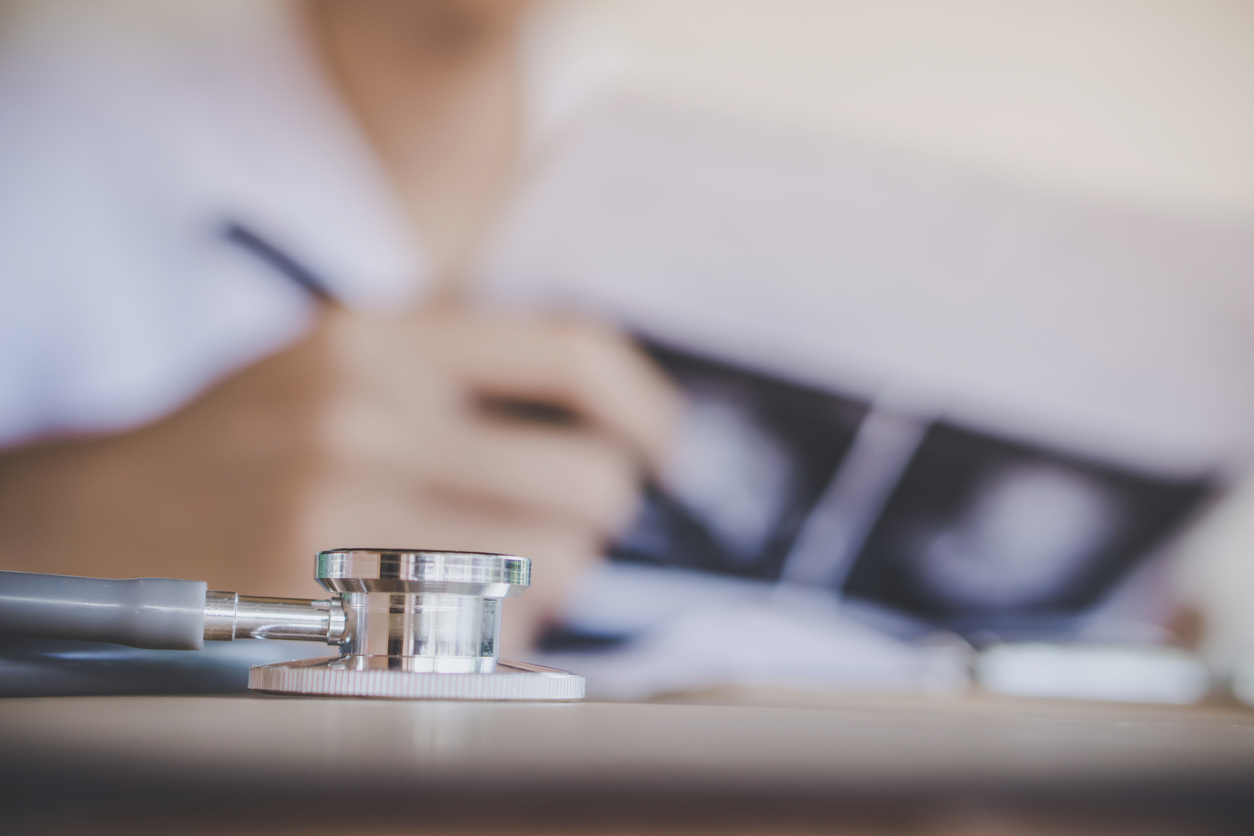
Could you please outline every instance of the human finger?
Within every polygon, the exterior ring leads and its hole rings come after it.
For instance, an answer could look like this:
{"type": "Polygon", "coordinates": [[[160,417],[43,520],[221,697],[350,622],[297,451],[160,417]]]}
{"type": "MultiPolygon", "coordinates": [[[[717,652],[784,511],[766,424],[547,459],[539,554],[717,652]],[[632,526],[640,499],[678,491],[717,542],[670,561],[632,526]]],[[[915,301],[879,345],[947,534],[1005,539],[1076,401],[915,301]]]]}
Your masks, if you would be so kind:
{"type": "Polygon", "coordinates": [[[640,456],[653,471],[662,470],[681,410],[680,395],[663,373],[623,335],[606,326],[576,318],[542,319],[480,313],[447,330],[445,339],[429,350],[441,365],[477,393],[503,398],[551,404],[570,410],[594,428],[618,439],[640,456]]]}
{"type": "Polygon", "coordinates": [[[443,421],[417,428],[393,411],[351,398],[335,408],[327,418],[324,461],[337,472],[373,473],[415,488],[458,496],[467,501],[496,505],[530,516],[564,518],[607,537],[617,533],[630,519],[638,501],[639,461],[620,445],[579,428],[560,429],[470,416],[459,422],[443,421]]]}
{"type": "Polygon", "coordinates": [[[433,488],[484,501],[500,503],[538,515],[570,518],[607,538],[617,533],[630,521],[639,501],[640,470],[638,460],[624,448],[596,434],[579,429],[561,429],[480,418],[448,439],[425,476],[433,488]]]}

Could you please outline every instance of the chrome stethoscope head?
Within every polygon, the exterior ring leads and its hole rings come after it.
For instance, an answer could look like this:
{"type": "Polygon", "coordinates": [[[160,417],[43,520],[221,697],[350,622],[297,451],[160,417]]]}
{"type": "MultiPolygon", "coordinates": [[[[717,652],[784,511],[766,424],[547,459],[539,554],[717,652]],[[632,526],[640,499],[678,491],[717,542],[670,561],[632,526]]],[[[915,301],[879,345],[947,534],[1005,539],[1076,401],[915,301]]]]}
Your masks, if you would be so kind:
{"type": "Polygon", "coordinates": [[[530,585],[530,561],[522,557],[485,553],[375,549],[342,549],[318,553],[314,577],[334,596],[328,602],[328,641],[339,644],[342,655],[329,659],[305,660],[255,667],[250,670],[249,687],[263,692],[382,697],[519,700],[570,700],[584,697],[584,677],[533,665],[498,660],[502,599],[519,596],[530,585]]]}

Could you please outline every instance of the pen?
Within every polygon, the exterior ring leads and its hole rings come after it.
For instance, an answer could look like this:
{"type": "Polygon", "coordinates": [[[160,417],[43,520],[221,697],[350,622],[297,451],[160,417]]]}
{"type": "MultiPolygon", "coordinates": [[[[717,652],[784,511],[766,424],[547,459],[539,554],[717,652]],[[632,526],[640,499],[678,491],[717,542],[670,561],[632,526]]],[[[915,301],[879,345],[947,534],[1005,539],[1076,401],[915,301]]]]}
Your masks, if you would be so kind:
{"type": "Polygon", "coordinates": [[[338,304],[337,300],[327,287],[325,282],[314,272],[287,253],[248,227],[235,221],[230,221],[225,226],[223,233],[225,239],[253,254],[320,301],[330,304],[338,304]]]}

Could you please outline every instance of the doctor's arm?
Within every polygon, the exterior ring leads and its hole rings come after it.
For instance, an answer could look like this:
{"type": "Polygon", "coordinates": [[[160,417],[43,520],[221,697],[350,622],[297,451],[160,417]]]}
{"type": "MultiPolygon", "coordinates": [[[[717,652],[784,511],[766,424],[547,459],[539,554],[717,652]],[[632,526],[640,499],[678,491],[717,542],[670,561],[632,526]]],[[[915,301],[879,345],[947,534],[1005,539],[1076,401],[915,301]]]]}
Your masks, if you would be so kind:
{"type": "Polygon", "coordinates": [[[517,602],[510,633],[523,638],[556,606],[568,580],[631,520],[643,477],[661,467],[680,406],[672,386],[628,340],[607,327],[576,319],[484,313],[450,308],[389,320],[331,311],[306,339],[227,378],[172,415],[149,425],[114,435],[45,441],[0,453],[0,569],[116,577],[156,576],[204,578],[211,588],[240,589],[258,595],[316,595],[310,576],[312,553],[318,549],[352,546],[482,550],[519,553],[535,560],[533,591],[517,602]]]}

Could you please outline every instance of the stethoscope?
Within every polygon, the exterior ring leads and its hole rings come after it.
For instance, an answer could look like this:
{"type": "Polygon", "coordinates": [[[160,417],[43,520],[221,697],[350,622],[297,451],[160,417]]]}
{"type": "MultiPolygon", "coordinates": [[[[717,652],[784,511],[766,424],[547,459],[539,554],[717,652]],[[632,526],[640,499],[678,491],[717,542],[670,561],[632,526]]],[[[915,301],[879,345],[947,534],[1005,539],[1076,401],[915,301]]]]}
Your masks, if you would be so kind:
{"type": "Polygon", "coordinates": [[[339,655],[250,667],[248,688],[265,693],[419,699],[522,700],[578,700],[585,695],[584,677],[567,672],[498,658],[502,599],[518,596],[530,585],[530,561],[523,557],[486,553],[384,549],[340,549],[316,554],[314,577],[332,596],[316,600],[258,597],[208,590],[205,582],[154,578],[116,580],[0,571],[0,635],[106,642],[144,648],[198,650],[208,641],[230,641],[241,638],[317,641],[339,648],[339,655]]]}

